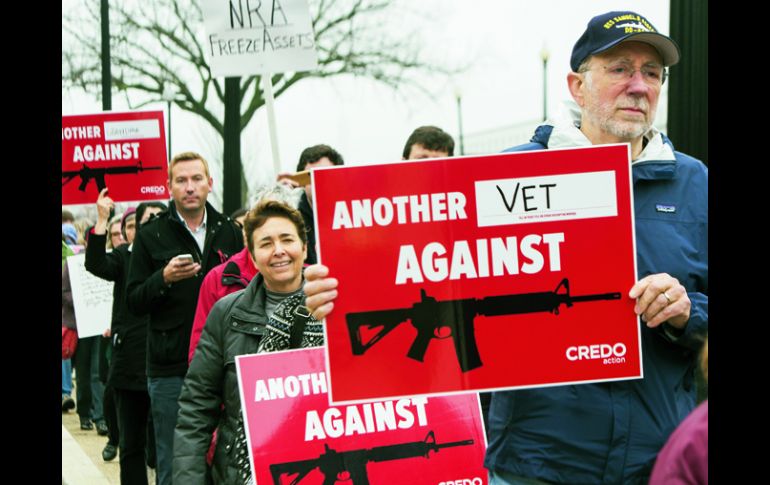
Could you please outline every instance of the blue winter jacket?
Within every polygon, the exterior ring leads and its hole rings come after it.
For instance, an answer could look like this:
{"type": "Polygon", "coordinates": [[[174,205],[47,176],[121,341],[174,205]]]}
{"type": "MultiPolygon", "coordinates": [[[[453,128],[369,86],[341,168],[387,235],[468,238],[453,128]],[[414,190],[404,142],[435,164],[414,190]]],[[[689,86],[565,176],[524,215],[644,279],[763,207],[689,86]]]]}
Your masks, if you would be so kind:
{"type": "MultiPolygon", "coordinates": [[[[674,151],[675,160],[647,160],[634,163],[632,169],[638,272],[638,280],[650,274],[665,272],[675,277],[687,290],[692,303],[691,316],[683,334],[678,335],[666,323],[652,330],[640,321],[644,378],[617,382],[563,386],[493,393],[489,414],[489,444],[484,465],[490,469],[552,482],[575,484],[613,483],[646,483],[657,454],[670,434],[695,406],[694,372],[696,356],[708,327],[708,217],[707,190],[708,170],[701,161],[674,151]]],[[[543,125],[537,129],[531,143],[512,148],[505,151],[523,151],[547,148],[553,126],[543,125]]],[[[663,142],[674,147],[664,135],[663,142]]]]}

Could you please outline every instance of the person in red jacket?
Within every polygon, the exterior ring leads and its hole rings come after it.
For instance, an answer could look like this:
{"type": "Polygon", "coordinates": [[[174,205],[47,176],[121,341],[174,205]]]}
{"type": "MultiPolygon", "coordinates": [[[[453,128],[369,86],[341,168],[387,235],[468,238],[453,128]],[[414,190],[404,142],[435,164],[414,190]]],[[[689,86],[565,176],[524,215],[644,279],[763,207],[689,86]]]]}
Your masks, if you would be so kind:
{"type": "MultiPolygon", "coordinates": [[[[705,399],[676,429],[671,435],[657,457],[648,485],[684,484],[708,485],[708,399],[705,399]]],[[[708,341],[706,340],[701,358],[701,369],[707,383],[708,381],[708,341]]]]}
{"type": "Polygon", "coordinates": [[[234,255],[227,261],[213,268],[205,277],[200,289],[189,346],[188,363],[192,362],[193,357],[204,326],[210,310],[218,300],[227,295],[246,287],[256,274],[257,270],[246,246],[242,251],[234,255]]]}

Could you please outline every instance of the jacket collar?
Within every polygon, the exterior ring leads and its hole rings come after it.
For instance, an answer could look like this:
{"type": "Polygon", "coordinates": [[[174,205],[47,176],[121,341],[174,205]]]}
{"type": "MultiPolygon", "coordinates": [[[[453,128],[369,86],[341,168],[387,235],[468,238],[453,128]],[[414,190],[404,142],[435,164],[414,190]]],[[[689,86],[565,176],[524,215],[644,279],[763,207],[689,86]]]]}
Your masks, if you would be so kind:
{"type": "Polygon", "coordinates": [[[248,284],[258,272],[258,271],[251,258],[247,246],[239,252],[232,256],[226,263],[226,265],[222,272],[221,281],[223,285],[233,285],[237,284],[246,287],[248,284]]]}
{"type": "Polygon", "coordinates": [[[267,317],[265,311],[265,304],[266,296],[264,284],[264,277],[258,273],[243,291],[243,295],[239,302],[233,307],[232,314],[233,318],[249,323],[267,323],[267,317]]]}
{"type": "Polygon", "coordinates": [[[264,281],[264,277],[261,273],[257,273],[246,288],[243,291],[243,295],[239,302],[235,304],[232,310],[232,317],[240,321],[247,323],[261,323],[266,324],[268,320],[265,310],[266,302],[266,293],[264,281]]]}
{"type": "MultiPolygon", "coordinates": [[[[223,224],[225,222],[229,219],[224,216],[220,213],[207,201],[205,205],[206,221],[206,243],[208,243],[210,236],[219,230],[223,224]]],[[[160,217],[164,214],[179,225],[185,232],[190,233],[184,222],[176,209],[173,199],[170,199],[168,206],[168,210],[161,213],[160,217]]],[[[206,249],[206,245],[204,243],[204,249],[206,249]]]]}
{"type": "MultiPolygon", "coordinates": [[[[205,219],[204,221],[208,228],[214,227],[217,223],[224,219],[222,215],[207,201],[205,205],[204,215],[205,219]]],[[[174,199],[169,199],[167,214],[170,218],[178,222],[184,226],[185,224],[178,212],[175,206],[174,199]]]]}
{"type": "MultiPolygon", "coordinates": [[[[542,145],[550,149],[592,146],[591,142],[579,129],[581,114],[580,107],[573,101],[565,101],[560,111],[551,119],[537,128],[531,141],[542,145]]],[[[663,133],[653,126],[645,135],[646,145],[638,158],[632,161],[632,170],[634,181],[638,179],[673,179],[676,162],[673,144],[663,133]]]]}

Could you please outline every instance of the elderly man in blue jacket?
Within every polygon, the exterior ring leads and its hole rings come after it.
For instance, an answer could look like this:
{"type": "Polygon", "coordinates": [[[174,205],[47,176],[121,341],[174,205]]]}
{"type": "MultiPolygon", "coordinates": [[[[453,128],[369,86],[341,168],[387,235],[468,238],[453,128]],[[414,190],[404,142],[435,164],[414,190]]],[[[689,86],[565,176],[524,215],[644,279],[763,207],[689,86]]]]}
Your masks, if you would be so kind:
{"type": "Polygon", "coordinates": [[[679,49],[674,41],[658,32],[646,18],[633,12],[610,12],[593,18],[573,49],[567,82],[577,109],[552,123],[538,127],[530,143],[507,151],[575,147],[611,143],[630,143],[631,149],[638,273],[639,281],[629,290],[629,297],[638,299],[635,309],[641,320],[644,379],[493,393],[489,415],[489,446],[484,464],[490,469],[491,484],[541,483],[646,483],[656,456],[670,434],[695,406],[694,371],[696,353],[708,328],[708,241],[707,168],[698,160],[675,151],[670,140],[652,126],[666,69],[679,61],[679,49]]]}
{"type": "MultiPolygon", "coordinates": [[[[586,146],[613,143],[629,143],[631,147],[638,279],[627,295],[637,300],[634,311],[640,316],[644,378],[617,382],[563,386],[493,393],[489,413],[489,445],[485,461],[492,485],[555,483],[583,484],[606,483],[646,483],[656,456],[670,434],[695,406],[694,374],[696,353],[708,328],[707,168],[700,161],[674,150],[670,140],[653,127],[659,95],[667,74],[666,68],[679,62],[679,48],[672,39],[659,33],[646,18],[633,12],[610,12],[593,18],[573,49],[567,83],[576,106],[561,118],[538,127],[530,143],[509,149],[515,151],[586,146]]],[[[332,310],[337,283],[320,264],[306,270],[307,305],[319,320],[332,310]]]]}

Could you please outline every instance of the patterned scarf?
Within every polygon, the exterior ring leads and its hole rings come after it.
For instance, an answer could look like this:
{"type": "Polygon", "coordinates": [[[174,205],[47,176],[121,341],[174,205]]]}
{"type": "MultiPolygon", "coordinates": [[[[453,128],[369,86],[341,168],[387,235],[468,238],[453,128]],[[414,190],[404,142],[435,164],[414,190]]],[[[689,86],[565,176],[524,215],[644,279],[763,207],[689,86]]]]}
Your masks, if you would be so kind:
{"type": "MultiPolygon", "coordinates": [[[[321,322],[317,321],[304,306],[305,298],[304,293],[300,292],[284,299],[276,308],[273,314],[269,317],[265,334],[259,344],[257,353],[264,353],[290,349],[291,329],[295,323],[295,319],[305,319],[306,325],[302,335],[300,348],[323,346],[323,328],[321,322]]],[[[255,481],[251,473],[247,442],[243,417],[243,411],[238,415],[238,423],[235,446],[235,460],[240,483],[244,485],[254,485],[255,481]]]]}

